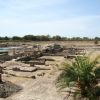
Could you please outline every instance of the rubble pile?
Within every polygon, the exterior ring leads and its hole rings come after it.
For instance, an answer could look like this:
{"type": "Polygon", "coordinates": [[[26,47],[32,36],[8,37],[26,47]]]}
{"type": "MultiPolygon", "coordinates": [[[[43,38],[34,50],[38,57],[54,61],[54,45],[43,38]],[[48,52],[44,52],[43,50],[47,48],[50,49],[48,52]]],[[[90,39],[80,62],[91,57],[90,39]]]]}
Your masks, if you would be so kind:
{"type": "Polygon", "coordinates": [[[8,97],[14,93],[18,92],[23,89],[22,88],[22,87],[19,86],[12,83],[8,81],[5,82],[1,83],[0,84],[0,98],[4,98],[8,97]]]}

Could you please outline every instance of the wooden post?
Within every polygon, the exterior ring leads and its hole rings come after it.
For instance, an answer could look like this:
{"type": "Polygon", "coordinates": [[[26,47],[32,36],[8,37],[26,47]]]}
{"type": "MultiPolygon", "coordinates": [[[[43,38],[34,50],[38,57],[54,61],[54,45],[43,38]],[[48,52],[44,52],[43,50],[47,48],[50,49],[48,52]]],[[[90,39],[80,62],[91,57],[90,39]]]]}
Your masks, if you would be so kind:
{"type": "Polygon", "coordinates": [[[3,70],[2,72],[2,67],[0,65],[0,83],[2,83],[2,76],[3,70]]]}
{"type": "Polygon", "coordinates": [[[0,83],[2,83],[2,75],[0,73],[0,83]]]}

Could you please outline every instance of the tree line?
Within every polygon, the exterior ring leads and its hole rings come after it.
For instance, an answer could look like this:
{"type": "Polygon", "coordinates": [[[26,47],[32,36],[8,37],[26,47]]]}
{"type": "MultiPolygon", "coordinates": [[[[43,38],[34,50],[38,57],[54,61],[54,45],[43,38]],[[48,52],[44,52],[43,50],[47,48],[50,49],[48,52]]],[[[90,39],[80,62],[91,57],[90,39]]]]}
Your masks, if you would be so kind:
{"type": "Polygon", "coordinates": [[[0,41],[92,41],[93,40],[100,41],[100,37],[90,38],[86,37],[80,38],[82,37],[71,37],[73,38],[63,37],[58,35],[54,36],[46,35],[26,35],[22,37],[18,36],[9,37],[5,36],[6,37],[0,37],[0,41]]]}

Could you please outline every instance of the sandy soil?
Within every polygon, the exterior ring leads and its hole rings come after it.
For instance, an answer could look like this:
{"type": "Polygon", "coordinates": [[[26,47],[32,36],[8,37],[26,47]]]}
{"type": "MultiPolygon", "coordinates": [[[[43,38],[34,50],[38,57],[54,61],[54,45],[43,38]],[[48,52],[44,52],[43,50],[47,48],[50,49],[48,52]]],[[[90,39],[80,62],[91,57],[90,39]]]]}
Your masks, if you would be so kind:
{"type": "MultiPolygon", "coordinates": [[[[26,78],[16,77],[13,76],[7,77],[2,78],[5,80],[11,81],[11,82],[20,86],[22,86],[23,89],[19,92],[10,96],[11,97],[5,98],[7,99],[0,98],[0,100],[63,100],[65,96],[66,93],[58,92],[58,89],[55,84],[56,79],[60,73],[61,72],[56,69],[58,68],[54,68],[54,65],[53,68],[49,71],[44,72],[47,73],[43,76],[39,76],[35,78],[37,79],[26,78]]],[[[56,60],[54,64],[56,64],[56,62],[62,61],[65,59],[62,57],[56,57],[56,60]]],[[[72,100],[70,97],[69,100],[72,100]]]]}
{"type": "MultiPolygon", "coordinates": [[[[46,76],[35,79],[27,79],[23,78],[25,79],[19,79],[21,80],[17,79],[15,81],[15,77],[14,80],[12,79],[14,83],[15,83],[22,86],[23,88],[23,90],[18,93],[13,95],[10,97],[4,100],[63,100],[63,99],[62,95],[58,92],[57,91],[56,87],[55,86],[55,82],[54,82],[57,75],[54,76],[53,74],[54,77],[53,78],[51,74],[50,76],[46,76]]],[[[57,74],[56,72],[55,74],[57,74]]]]}
{"type": "MultiPolygon", "coordinates": [[[[59,63],[60,65],[64,60],[64,58],[62,57],[56,57],[55,62],[48,62],[51,66],[52,64],[52,67],[50,71],[46,71],[45,73],[47,73],[43,76],[39,76],[35,78],[37,79],[26,78],[16,77],[13,76],[9,77],[5,77],[2,79],[10,81],[13,83],[23,87],[23,89],[19,92],[5,99],[1,98],[0,99],[1,100],[64,100],[64,98],[66,95],[66,93],[64,92],[58,92],[58,89],[56,88],[55,81],[58,76],[60,73],[60,71],[58,71],[56,66],[55,65],[59,63]]],[[[91,58],[93,58],[97,55],[99,55],[100,53],[100,52],[96,52],[95,54],[94,52],[94,57],[91,58]]],[[[71,97],[68,99],[66,100],[73,100],[73,98],[71,97]]]]}

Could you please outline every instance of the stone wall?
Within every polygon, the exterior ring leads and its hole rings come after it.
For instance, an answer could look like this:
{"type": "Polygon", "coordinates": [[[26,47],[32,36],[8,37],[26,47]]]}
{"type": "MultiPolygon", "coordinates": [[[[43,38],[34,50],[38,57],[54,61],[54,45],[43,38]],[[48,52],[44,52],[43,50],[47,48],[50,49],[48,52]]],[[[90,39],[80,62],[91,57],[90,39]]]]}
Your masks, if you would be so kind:
{"type": "Polygon", "coordinates": [[[0,60],[3,61],[8,61],[14,59],[18,58],[16,57],[18,56],[14,56],[4,55],[0,55],[0,60]]]}

